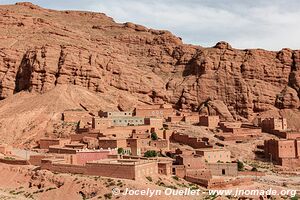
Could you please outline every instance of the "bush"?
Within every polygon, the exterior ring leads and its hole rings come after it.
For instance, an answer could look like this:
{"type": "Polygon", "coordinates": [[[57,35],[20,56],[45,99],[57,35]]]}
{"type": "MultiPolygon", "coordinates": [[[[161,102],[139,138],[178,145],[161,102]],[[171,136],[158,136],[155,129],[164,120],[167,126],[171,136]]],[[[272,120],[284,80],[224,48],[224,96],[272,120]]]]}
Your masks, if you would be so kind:
{"type": "Polygon", "coordinates": [[[250,170],[256,172],[258,171],[256,167],[254,167],[250,170]]]}
{"type": "Polygon", "coordinates": [[[172,176],[173,179],[178,181],[180,179],[176,176],[172,176]]]}
{"type": "Polygon", "coordinates": [[[153,150],[149,150],[144,153],[144,157],[156,157],[157,156],[157,152],[153,150]]]}
{"type": "Polygon", "coordinates": [[[157,140],[158,138],[157,134],[155,133],[157,132],[153,132],[152,134],[151,132],[151,139],[153,140],[157,140]]]}
{"type": "Polygon", "coordinates": [[[117,152],[118,150],[118,154],[124,154],[124,149],[122,148],[118,148],[117,152]]]}
{"type": "Polygon", "coordinates": [[[148,176],[147,175],[146,179],[151,182],[153,181],[152,177],[148,176]]]}
{"type": "Polygon", "coordinates": [[[244,166],[243,162],[242,162],[238,160],[237,162],[238,166],[238,171],[244,171],[244,166]]]}

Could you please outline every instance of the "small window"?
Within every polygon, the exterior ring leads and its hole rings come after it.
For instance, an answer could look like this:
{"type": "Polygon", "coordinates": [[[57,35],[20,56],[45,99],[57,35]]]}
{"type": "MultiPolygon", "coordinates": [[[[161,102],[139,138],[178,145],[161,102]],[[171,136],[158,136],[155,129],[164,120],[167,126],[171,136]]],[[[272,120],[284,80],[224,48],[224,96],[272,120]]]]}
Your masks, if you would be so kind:
{"type": "Polygon", "coordinates": [[[225,175],[225,169],[222,169],[222,175],[225,175]]]}

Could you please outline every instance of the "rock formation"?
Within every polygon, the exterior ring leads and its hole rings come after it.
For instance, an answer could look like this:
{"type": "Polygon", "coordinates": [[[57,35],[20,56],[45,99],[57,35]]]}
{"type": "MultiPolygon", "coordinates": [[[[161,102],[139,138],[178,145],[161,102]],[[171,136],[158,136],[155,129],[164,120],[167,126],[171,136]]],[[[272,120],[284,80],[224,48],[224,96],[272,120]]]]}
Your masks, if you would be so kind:
{"type": "Polygon", "coordinates": [[[41,8],[30,3],[18,3],[14,5],[0,6],[0,98],[3,99],[25,90],[43,93],[52,89],[58,85],[71,84],[83,87],[91,91],[106,95],[113,94],[111,100],[122,109],[128,109],[132,107],[138,102],[166,102],[174,104],[179,108],[198,110],[207,99],[225,104],[231,115],[251,119],[255,113],[276,109],[299,109],[300,85],[300,50],[283,49],[277,52],[258,49],[251,49],[241,50],[235,49],[225,42],[218,42],[214,47],[208,48],[183,44],[181,40],[167,31],[155,30],[131,23],[120,24],[113,21],[113,19],[101,13],[70,11],[57,11],[41,8]]]}

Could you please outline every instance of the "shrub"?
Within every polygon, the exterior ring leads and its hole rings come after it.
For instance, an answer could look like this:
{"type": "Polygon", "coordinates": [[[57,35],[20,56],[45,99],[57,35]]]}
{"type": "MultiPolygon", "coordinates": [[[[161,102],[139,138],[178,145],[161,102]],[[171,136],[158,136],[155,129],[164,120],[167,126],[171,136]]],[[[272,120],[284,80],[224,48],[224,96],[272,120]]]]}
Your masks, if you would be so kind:
{"type": "Polygon", "coordinates": [[[157,140],[158,138],[157,134],[155,133],[157,132],[153,132],[152,134],[151,132],[151,139],[153,140],[157,140]]]}
{"type": "Polygon", "coordinates": [[[151,182],[153,181],[152,177],[148,176],[147,175],[146,179],[151,182]]]}
{"type": "Polygon", "coordinates": [[[118,150],[118,154],[124,154],[124,149],[122,148],[118,148],[117,152],[118,150]]]}
{"type": "Polygon", "coordinates": [[[104,194],[105,199],[111,199],[112,197],[112,193],[108,193],[104,194]]]}
{"type": "Polygon", "coordinates": [[[256,167],[254,167],[250,170],[256,172],[258,171],[256,167]]]}
{"type": "Polygon", "coordinates": [[[156,157],[157,156],[157,152],[153,150],[149,150],[144,153],[144,157],[156,157]]]}
{"type": "Polygon", "coordinates": [[[180,179],[176,176],[172,176],[173,179],[178,181],[180,179]]]}
{"type": "Polygon", "coordinates": [[[237,162],[238,166],[238,171],[244,171],[244,166],[243,162],[242,162],[238,160],[237,162]]]}

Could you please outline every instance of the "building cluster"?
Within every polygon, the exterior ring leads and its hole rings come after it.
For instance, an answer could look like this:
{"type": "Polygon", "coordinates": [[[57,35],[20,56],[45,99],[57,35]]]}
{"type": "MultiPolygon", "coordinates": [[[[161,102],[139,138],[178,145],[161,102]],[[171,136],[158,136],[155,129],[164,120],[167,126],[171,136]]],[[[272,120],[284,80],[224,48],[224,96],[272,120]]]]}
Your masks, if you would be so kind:
{"type": "MultiPolygon", "coordinates": [[[[43,138],[39,140],[37,150],[40,154],[30,155],[29,163],[54,172],[71,173],[137,180],[145,177],[162,175],[179,177],[208,188],[220,188],[251,183],[251,178],[240,178],[237,163],[231,156],[231,152],[223,148],[216,147],[205,137],[194,137],[169,129],[170,124],[183,123],[205,126],[215,132],[215,137],[225,141],[246,141],[260,136],[262,131],[278,135],[284,132],[288,134],[286,123],[283,119],[269,119],[259,120],[258,125],[233,122],[220,121],[219,116],[204,116],[190,112],[175,112],[171,105],[156,104],[136,107],[133,111],[100,111],[92,114],[82,110],[68,110],[64,112],[62,118],[65,123],[73,123],[77,125],[76,133],[71,134],[69,138],[63,139],[43,138]],[[170,142],[191,146],[193,150],[170,148],[170,142]]],[[[271,156],[271,160],[283,166],[299,166],[300,143],[295,135],[286,134],[286,139],[265,141],[264,149],[266,155],[271,156]]],[[[0,151],[5,151],[3,147],[0,151]]]]}
{"type": "Polygon", "coordinates": [[[258,121],[258,125],[261,126],[263,131],[274,135],[278,137],[278,139],[272,139],[264,141],[264,153],[266,158],[271,162],[275,164],[280,165],[286,168],[293,169],[300,169],[300,132],[288,129],[287,120],[286,118],[269,118],[261,119],[261,117],[258,121]]]}
{"type": "Polygon", "coordinates": [[[196,124],[213,129],[219,128],[220,124],[220,120],[218,116],[201,116],[197,113],[179,112],[175,112],[171,106],[167,105],[146,105],[135,108],[133,111],[120,112],[112,111],[100,111],[92,116],[78,110],[69,110],[63,113],[63,120],[67,123],[77,123],[77,128],[76,133],[70,135],[69,139],[61,139],[43,138],[39,140],[38,155],[31,155],[29,161],[31,164],[41,166],[41,168],[57,172],[77,173],[89,175],[105,176],[115,178],[121,178],[137,180],[144,177],[162,175],[170,176],[174,175],[207,187],[222,187],[232,184],[242,184],[238,177],[237,162],[232,162],[230,150],[216,148],[209,142],[208,138],[202,138],[194,137],[174,131],[168,129],[168,124],[182,122],[190,124],[196,124]],[[170,149],[170,141],[191,146],[195,150],[191,151],[176,149],[170,149]]]}

